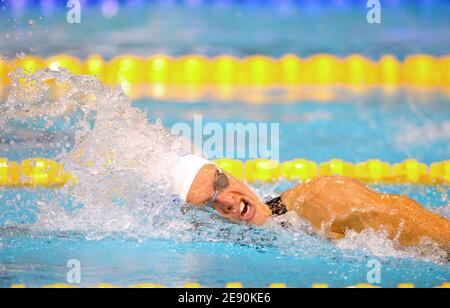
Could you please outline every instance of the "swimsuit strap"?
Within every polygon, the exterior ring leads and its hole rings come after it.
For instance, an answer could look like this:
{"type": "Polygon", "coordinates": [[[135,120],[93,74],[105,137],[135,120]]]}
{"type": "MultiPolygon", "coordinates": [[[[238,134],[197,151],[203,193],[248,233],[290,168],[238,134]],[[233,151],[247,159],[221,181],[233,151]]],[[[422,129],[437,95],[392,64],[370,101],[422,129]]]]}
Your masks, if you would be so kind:
{"type": "Polygon", "coordinates": [[[283,204],[282,199],[281,195],[280,197],[275,198],[265,204],[271,209],[273,215],[280,216],[286,214],[288,211],[287,206],[283,204]]]}

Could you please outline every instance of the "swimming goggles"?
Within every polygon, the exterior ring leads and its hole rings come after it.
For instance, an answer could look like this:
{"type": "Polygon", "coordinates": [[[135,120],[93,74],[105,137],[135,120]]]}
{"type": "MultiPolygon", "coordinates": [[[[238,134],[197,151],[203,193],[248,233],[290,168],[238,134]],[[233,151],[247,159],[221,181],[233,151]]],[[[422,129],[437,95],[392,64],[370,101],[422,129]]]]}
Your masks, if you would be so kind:
{"type": "Polygon", "coordinates": [[[212,203],[216,202],[218,195],[229,187],[230,183],[229,179],[225,173],[222,169],[218,169],[216,172],[213,187],[214,189],[214,193],[210,201],[212,203]]]}

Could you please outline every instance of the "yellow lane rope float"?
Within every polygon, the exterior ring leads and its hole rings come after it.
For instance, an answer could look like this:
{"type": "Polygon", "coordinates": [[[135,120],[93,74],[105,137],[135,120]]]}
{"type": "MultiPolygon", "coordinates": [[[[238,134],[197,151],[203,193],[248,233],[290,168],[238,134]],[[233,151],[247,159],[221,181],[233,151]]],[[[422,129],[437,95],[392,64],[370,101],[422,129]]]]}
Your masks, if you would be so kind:
{"type": "Polygon", "coordinates": [[[303,159],[299,159],[282,163],[272,160],[259,159],[248,161],[244,163],[238,160],[221,160],[215,161],[227,171],[240,179],[244,179],[250,183],[263,182],[275,182],[281,179],[285,179],[292,182],[305,181],[309,180],[318,176],[324,176],[339,175],[351,177],[370,183],[402,184],[401,183],[432,185],[430,184],[450,184],[450,161],[446,161],[434,163],[428,166],[411,159],[394,165],[378,160],[370,160],[366,162],[355,164],[343,161],[339,159],[334,159],[320,164],[303,159]]]}
{"type": "MultiPolygon", "coordinates": [[[[141,288],[145,289],[162,288],[167,288],[166,286],[158,284],[148,283],[144,283],[142,284],[129,286],[128,288],[133,288],[137,289],[141,288]]],[[[74,285],[62,284],[53,284],[49,285],[43,286],[43,288],[54,288],[58,289],[71,288],[78,288],[74,285]]],[[[201,288],[207,288],[198,283],[187,283],[183,285],[182,284],[181,288],[192,288],[196,289],[201,288]]],[[[245,288],[242,283],[235,282],[226,284],[226,288],[233,289],[245,288]]],[[[122,287],[111,284],[98,284],[91,287],[95,288],[120,288],[122,287]]],[[[369,284],[358,284],[354,286],[350,286],[347,288],[377,288],[379,287],[369,284]]],[[[281,283],[272,283],[268,288],[288,288],[288,285],[281,283]]],[[[397,288],[416,288],[415,284],[409,283],[402,283],[397,286],[397,288]]],[[[316,283],[311,286],[313,288],[327,288],[331,287],[327,284],[321,283],[316,283]]],[[[10,288],[22,289],[28,287],[24,284],[13,284],[10,288]]],[[[442,285],[434,287],[437,288],[450,288],[450,283],[443,283],[442,285]]]]}
{"type": "Polygon", "coordinates": [[[36,158],[22,161],[20,164],[0,157],[0,186],[15,187],[61,187],[69,183],[75,184],[76,180],[75,176],[65,171],[62,165],[52,160],[41,158],[36,158]]]}
{"type": "Polygon", "coordinates": [[[450,55],[439,57],[421,54],[408,56],[403,62],[391,55],[386,55],[375,61],[357,54],[342,58],[326,54],[319,54],[304,58],[293,55],[286,55],[280,58],[275,58],[259,55],[240,58],[225,55],[212,58],[196,55],[190,55],[179,57],[172,57],[165,55],[156,55],[148,57],[139,57],[131,55],[122,55],[107,61],[98,55],[93,55],[83,60],[63,54],[52,56],[46,59],[33,56],[26,56],[22,58],[9,61],[0,60],[0,84],[7,85],[10,81],[7,76],[9,72],[19,67],[31,71],[47,67],[53,69],[64,67],[74,74],[86,74],[95,75],[106,84],[153,84],[166,85],[170,84],[181,85],[251,85],[262,86],[285,85],[317,84],[372,85],[403,85],[446,86],[450,85],[450,55]]]}
{"type": "MultiPolygon", "coordinates": [[[[358,179],[368,183],[379,184],[407,184],[430,185],[450,185],[450,161],[437,162],[428,166],[413,159],[392,165],[386,162],[375,160],[355,164],[336,159],[319,164],[308,160],[298,159],[281,163],[277,161],[263,159],[251,160],[244,162],[238,160],[225,159],[214,161],[228,172],[233,175],[252,184],[257,183],[272,183],[282,179],[294,182],[300,182],[309,180],[318,176],[342,175],[358,179]]],[[[42,158],[34,158],[18,163],[0,157],[0,187],[61,187],[67,184],[75,185],[77,180],[74,175],[64,170],[61,164],[51,160],[42,158]]]]}

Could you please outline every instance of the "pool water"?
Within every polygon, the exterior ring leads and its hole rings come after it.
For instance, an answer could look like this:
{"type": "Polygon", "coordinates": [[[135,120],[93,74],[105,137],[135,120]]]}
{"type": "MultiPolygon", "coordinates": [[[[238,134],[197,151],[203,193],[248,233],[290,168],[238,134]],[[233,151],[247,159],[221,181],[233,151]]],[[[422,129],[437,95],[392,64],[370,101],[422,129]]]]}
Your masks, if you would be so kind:
{"type": "MultiPolygon", "coordinates": [[[[286,230],[273,226],[268,230],[234,225],[216,218],[213,223],[208,220],[211,214],[203,213],[185,214],[197,223],[195,228],[187,230],[168,229],[162,226],[152,234],[133,237],[118,233],[102,234],[67,231],[49,232],[30,227],[29,223],[35,221],[43,203],[58,197],[58,193],[43,191],[20,191],[2,192],[3,208],[0,222],[2,226],[0,246],[1,269],[0,274],[0,286],[7,287],[14,283],[24,283],[36,287],[54,283],[65,283],[68,271],[67,262],[74,259],[80,261],[82,268],[82,286],[93,286],[100,283],[109,283],[119,286],[126,286],[144,283],[158,283],[173,287],[180,286],[187,282],[197,282],[210,287],[223,287],[226,283],[238,281],[249,287],[264,287],[274,282],[282,282],[294,287],[309,287],[313,283],[327,283],[333,287],[343,287],[367,282],[368,262],[376,259],[382,266],[382,278],[380,286],[393,287],[400,283],[409,282],[421,287],[433,287],[449,280],[450,268],[448,264],[422,258],[414,250],[401,252],[394,249],[392,243],[381,236],[371,234],[361,235],[335,244],[310,235],[303,230],[286,230]],[[15,200],[18,194],[22,197],[19,201],[15,200]]],[[[449,193],[448,188],[438,193],[436,189],[410,186],[389,187],[375,187],[386,192],[407,193],[430,208],[444,210],[442,196],[449,193]]],[[[68,212],[74,211],[69,202],[62,206],[68,212]]],[[[450,217],[447,210],[440,212],[450,217]]]]}
{"type": "MultiPolygon", "coordinates": [[[[333,287],[344,287],[367,282],[369,260],[381,263],[381,280],[372,284],[389,288],[408,281],[420,287],[432,287],[450,281],[450,266],[438,251],[425,257],[415,249],[400,250],[382,234],[368,232],[335,242],[329,242],[311,234],[306,223],[291,215],[270,222],[265,229],[229,223],[207,210],[198,210],[185,206],[138,209],[152,218],[147,220],[133,215],[133,204],[125,205],[123,200],[115,200],[111,206],[91,212],[73,199],[70,187],[59,190],[0,189],[0,288],[19,283],[35,286],[67,282],[68,260],[78,260],[81,265],[81,286],[90,286],[100,283],[109,283],[120,286],[149,283],[179,286],[187,282],[197,282],[210,287],[222,287],[228,282],[240,282],[249,287],[263,287],[279,282],[295,287],[308,287],[315,283],[326,283],[333,287]],[[281,227],[287,222],[292,223],[290,228],[281,227]]],[[[15,16],[0,10],[0,34],[8,42],[0,46],[0,53],[10,58],[20,51],[45,56],[61,52],[83,57],[97,52],[108,58],[122,52],[144,55],[163,52],[174,55],[199,53],[211,56],[226,53],[241,56],[259,53],[275,56],[290,52],[305,56],[322,51],[344,56],[355,51],[374,59],[385,53],[393,53],[401,58],[410,53],[422,52],[437,55],[447,54],[450,47],[450,31],[448,27],[449,4],[438,1],[424,9],[419,5],[388,6],[384,16],[386,21],[376,30],[356,20],[365,18],[366,6],[348,5],[338,10],[334,7],[298,6],[291,10],[273,10],[269,7],[233,6],[164,7],[152,4],[134,12],[123,7],[117,17],[99,18],[97,8],[86,9],[84,22],[78,26],[65,24],[64,9],[46,15],[34,9],[15,16]],[[30,29],[29,19],[36,21],[30,29]],[[265,20],[262,25],[253,20],[265,20]]],[[[133,101],[133,106],[146,114],[149,124],[160,118],[167,129],[180,122],[193,125],[193,115],[202,114],[204,123],[280,123],[280,161],[303,158],[318,162],[338,158],[355,163],[375,158],[394,163],[413,158],[428,164],[450,158],[450,100],[445,91],[426,89],[403,89],[387,93],[381,89],[373,89],[368,92],[348,94],[327,102],[308,100],[281,102],[276,99],[264,104],[248,104],[238,101],[217,101],[207,98],[201,101],[162,101],[143,99],[133,101]]],[[[30,124],[13,123],[13,130],[0,131],[0,156],[17,161],[32,157],[58,158],[73,146],[74,126],[56,118],[49,128],[41,120],[30,124]]],[[[373,187],[379,191],[407,194],[429,209],[449,217],[449,186],[390,185],[373,187]]],[[[262,197],[280,192],[294,184],[282,181],[272,185],[258,185],[254,187],[262,197]]],[[[211,159],[220,158],[214,153],[207,153],[211,159]]],[[[252,157],[228,157],[247,160],[252,157]]]]}
{"type": "MultiPolygon", "coordinates": [[[[188,124],[194,133],[194,116],[200,116],[203,122],[201,127],[202,131],[208,123],[217,123],[225,132],[227,123],[276,123],[280,125],[280,161],[284,161],[302,158],[318,162],[323,162],[336,158],[355,163],[376,159],[396,163],[412,158],[428,164],[448,159],[450,151],[450,98],[439,90],[400,90],[394,94],[384,95],[382,90],[374,89],[366,95],[350,94],[329,102],[305,101],[282,103],[276,101],[264,104],[247,104],[232,101],[218,102],[213,100],[193,101],[161,101],[146,99],[134,100],[133,105],[147,115],[149,122],[154,122],[159,119],[169,131],[177,124],[182,123],[188,124]]],[[[42,123],[35,124],[38,129],[31,130],[22,125],[13,135],[2,136],[6,141],[2,148],[8,159],[20,161],[27,158],[42,156],[52,158],[61,152],[55,144],[72,134],[70,126],[57,122],[50,128],[43,130],[42,123]],[[42,144],[29,142],[34,139],[44,140],[42,144]],[[11,146],[10,141],[18,141],[11,146]]],[[[217,148],[205,153],[211,159],[222,159],[226,144],[218,144],[217,148]]],[[[245,160],[254,159],[247,147],[243,157],[236,149],[233,156],[227,157],[245,160]]],[[[202,142],[212,137],[204,132],[202,142]]],[[[192,135],[191,142],[195,141],[192,135]]]]}
{"type": "MultiPolygon", "coordinates": [[[[235,225],[217,218],[214,214],[183,209],[174,209],[180,222],[195,221],[188,229],[168,225],[168,218],[163,216],[136,232],[129,232],[134,226],[124,227],[120,221],[121,212],[109,213],[112,227],[99,230],[90,230],[51,225],[51,219],[42,219],[42,213],[61,215],[70,219],[70,214],[80,209],[65,191],[31,190],[0,190],[2,197],[0,255],[0,286],[7,286],[13,283],[24,283],[34,286],[66,281],[67,261],[75,259],[82,263],[82,286],[89,286],[102,282],[125,286],[148,282],[177,286],[192,281],[211,287],[222,287],[228,282],[239,281],[250,287],[263,287],[275,282],[282,282],[294,287],[307,287],[314,283],[327,283],[334,287],[342,287],[367,282],[368,262],[374,258],[383,264],[381,286],[393,287],[402,282],[409,282],[421,287],[437,286],[450,279],[450,268],[448,264],[432,258],[424,258],[416,251],[399,251],[381,235],[367,234],[338,243],[331,243],[310,235],[303,229],[283,230],[276,223],[268,230],[235,225]],[[46,207],[51,200],[57,200],[59,207],[46,207]]],[[[146,100],[135,101],[134,105],[148,116],[150,123],[156,118],[163,118],[166,128],[180,121],[191,123],[193,114],[201,111],[205,122],[212,121],[224,124],[229,121],[258,122],[270,121],[281,122],[281,159],[307,158],[320,162],[339,157],[354,163],[376,157],[392,163],[415,157],[427,163],[448,158],[450,137],[445,129],[449,124],[450,104],[444,97],[428,102],[418,102],[404,96],[402,100],[391,102],[376,95],[363,100],[331,103],[303,102],[283,105],[275,104],[257,105],[242,112],[242,103],[219,104],[212,102],[200,102],[192,104],[159,102],[146,100]]],[[[374,186],[380,191],[408,194],[428,208],[448,216],[448,187],[431,187],[408,185],[374,186]]],[[[6,156],[17,160],[42,154],[51,157],[58,153],[48,144],[40,144],[39,148],[24,152],[19,143],[7,149],[6,156]],[[15,153],[14,147],[21,149],[15,153]]],[[[262,196],[291,187],[291,183],[281,182],[276,185],[256,187],[262,196]]]]}
{"type": "MultiPolygon", "coordinates": [[[[310,287],[312,283],[327,283],[332,287],[344,287],[367,282],[367,274],[370,269],[367,265],[372,258],[362,252],[340,251],[330,244],[318,241],[309,241],[303,245],[319,245],[315,254],[283,255],[277,248],[263,248],[248,244],[211,242],[181,243],[164,240],[147,240],[140,242],[130,240],[108,239],[97,241],[86,241],[70,235],[28,236],[24,234],[4,237],[0,256],[2,260],[1,287],[7,287],[13,283],[23,283],[36,287],[57,282],[66,282],[66,276],[69,269],[65,266],[70,259],[80,260],[82,267],[82,286],[93,286],[99,283],[110,283],[123,287],[136,284],[154,282],[174,287],[181,286],[187,282],[194,281],[210,287],[224,287],[226,283],[240,281],[247,287],[265,287],[274,282],[282,282],[294,287],[310,287]]],[[[433,287],[449,280],[449,266],[410,259],[384,258],[380,261],[382,265],[382,287],[396,287],[398,283],[410,282],[419,287],[433,287]]]]}
{"type": "MultiPolygon", "coordinates": [[[[95,53],[111,58],[119,54],[132,54],[144,56],[160,53],[172,55],[201,54],[208,56],[227,54],[238,56],[261,54],[278,57],[291,52],[303,57],[318,53],[328,53],[340,56],[346,56],[356,52],[370,58],[376,59],[385,54],[396,54],[400,59],[410,54],[423,53],[439,56],[447,54],[450,47],[450,30],[448,26],[449,5],[447,1],[384,1],[381,26],[366,23],[366,1],[338,1],[329,0],[318,3],[314,1],[305,1],[300,5],[285,6],[255,5],[260,1],[243,1],[238,4],[226,4],[227,0],[208,5],[190,6],[178,4],[169,5],[150,3],[138,8],[124,5],[114,16],[103,16],[100,6],[83,7],[81,24],[67,24],[66,19],[67,10],[64,5],[50,12],[30,9],[13,14],[11,10],[0,10],[0,34],[4,41],[0,48],[0,54],[11,58],[20,52],[41,56],[65,53],[84,58],[95,53]],[[28,25],[30,20],[34,21],[33,26],[28,25]]],[[[290,1],[279,1],[286,4],[290,1]]]]}

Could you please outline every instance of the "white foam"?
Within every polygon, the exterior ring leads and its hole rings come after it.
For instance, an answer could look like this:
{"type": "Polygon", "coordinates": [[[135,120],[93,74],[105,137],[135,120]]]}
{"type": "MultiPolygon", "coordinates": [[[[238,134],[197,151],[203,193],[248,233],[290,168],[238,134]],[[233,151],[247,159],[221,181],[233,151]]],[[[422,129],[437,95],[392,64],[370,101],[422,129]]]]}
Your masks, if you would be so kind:
{"type": "Polygon", "coordinates": [[[359,251],[367,255],[383,258],[391,257],[398,258],[416,258],[428,261],[443,263],[447,263],[447,252],[443,250],[435,243],[425,241],[417,247],[402,247],[397,240],[391,240],[386,232],[368,229],[360,233],[357,233],[353,231],[348,231],[343,239],[336,241],[337,247],[344,250],[359,251]]]}

